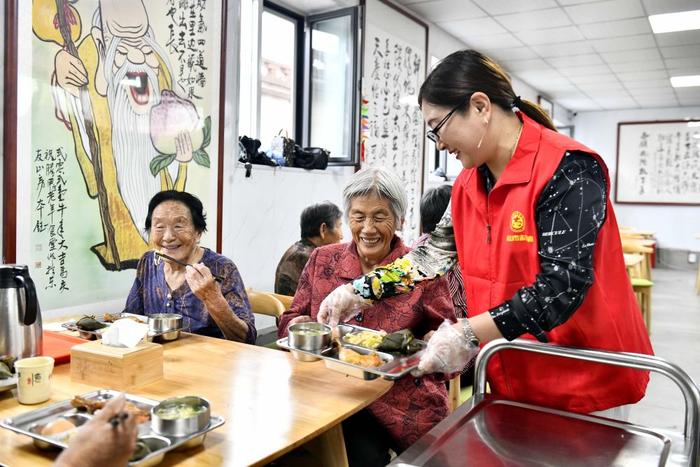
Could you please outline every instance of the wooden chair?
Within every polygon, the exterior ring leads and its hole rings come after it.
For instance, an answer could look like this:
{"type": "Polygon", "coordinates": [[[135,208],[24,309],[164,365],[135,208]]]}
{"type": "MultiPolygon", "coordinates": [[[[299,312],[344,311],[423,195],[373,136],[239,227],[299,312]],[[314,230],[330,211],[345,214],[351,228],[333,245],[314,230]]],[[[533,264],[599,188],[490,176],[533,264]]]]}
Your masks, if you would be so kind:
{"type": "Polygon", "coordinates": [[[455,410],[463,403],[471,397],[473,392],[473,385],[461,387],[461,375],[458,375],[448,381],[448,406],[450,413],[455,410]]]}
{"type": "Polygon", "coordinates": [[[273,316],[277,321],[285,310],[285,305],[280,300],[269,293],[257,291],[249,288],[246,290],[251,306],[251,310],[255,313],[263,315],[273,316]]]}
{"type": "Polygon", "coordinates": [[[284,305],[285,309],[285,310],[289,310],[293,301],[293,296],[284,295],[270,292],[269,295],[270,295],[276,298],[284,305]]]}
{"type": "Polygon", "coordinates": [[[448,389],[448,403],[450,412],[453,412],[461,403],[461,387],[460,374],[458,374],[449,380],[448,389]]]}
{"type": "MultiPolygon", "coordinates": [[[[262,315],[270,316],[275,318],[275,324],[279,325],[279,319],[286,309],[284,305],[280,300],[268,293],[247,288],[246,290],[251,306],[251,312],[262,315]]],[[[262,342],[258,344],[264,347],[275,349],[278,349],[274,340],[272,342],[266,343],[262,342]]]]}
{"type": "Polygon", "coordinates": [[[634,291],[646,326],[649,334],[651,333],[651,292],[653,284],[651,277],[651,255],[653,252],[653,248],[636,239],[626,238],[622,237],[622,242],[623,252],[627,255],[626,262],[631,283],[634,291]]]}
{"type": "MultiPolygon", "coordinates": [[[[654,251],[653,247],[649,244],[649,240],[636,239],[627,237],[621,237],[623,253],[629,253],[644,254],[644,260],[641,268],[640,277],[650,280],[652,279],[651,268],[651,256],[654,251]]],[[[652,245],[653,241],[651,241],[652,245]]]]}

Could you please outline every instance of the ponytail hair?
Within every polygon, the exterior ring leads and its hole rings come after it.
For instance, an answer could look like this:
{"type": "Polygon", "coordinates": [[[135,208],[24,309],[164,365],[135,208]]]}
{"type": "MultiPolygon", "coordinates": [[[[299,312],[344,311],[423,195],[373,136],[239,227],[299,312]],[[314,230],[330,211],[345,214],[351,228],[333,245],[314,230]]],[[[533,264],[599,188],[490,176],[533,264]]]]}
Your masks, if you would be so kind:
{"type": "Polygon", "coordinates": [[[528,100],[523,100],[518,97],[516,107],[530,118],[544,126],[554,131],[557,131],[556,127],[548,114],[538,105],[528,100]]]}
{"type": "MultiPolygon", "coordinates": [[[[514,93],[510,79],[507,74],[495,61],[475,50],[462,50],[451,54],[439,63],[431,72],[421,86],[418,97],[418,101],[421,106],[424,100],[432,104],[451,108],[459,105],[466,97],[476,92],[483,92],[488,96],[491,102],[505,111],[511,111],[514,107],[518,109],[530,118],[549,129],[557,131],[550,117],[536,104],[527,100],[522,100],[514,93]]],[[[457,111],[463,114],[464,108],[457,111]]]]}

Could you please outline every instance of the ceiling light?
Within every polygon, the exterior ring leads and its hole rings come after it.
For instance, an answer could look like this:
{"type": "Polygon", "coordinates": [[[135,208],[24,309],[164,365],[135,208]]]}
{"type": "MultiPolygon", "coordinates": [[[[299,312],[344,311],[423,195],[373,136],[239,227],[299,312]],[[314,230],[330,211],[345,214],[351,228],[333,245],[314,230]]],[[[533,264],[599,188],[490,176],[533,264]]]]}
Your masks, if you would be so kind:
{"type": "Polygon", "coordinates": [[[700,29],[700,10],[694,10],[690,11],[687,11],[672,13],[652,15],[648,16],[653,32],[657,34],[680,31],[700,29]]]}
{"type": "Polygon", "coordinates": [[[700,86],[700,75],[688,75],[684,76],[674,76],[670,78],[671,85],[675,88],[686,87],[700,86]]]}

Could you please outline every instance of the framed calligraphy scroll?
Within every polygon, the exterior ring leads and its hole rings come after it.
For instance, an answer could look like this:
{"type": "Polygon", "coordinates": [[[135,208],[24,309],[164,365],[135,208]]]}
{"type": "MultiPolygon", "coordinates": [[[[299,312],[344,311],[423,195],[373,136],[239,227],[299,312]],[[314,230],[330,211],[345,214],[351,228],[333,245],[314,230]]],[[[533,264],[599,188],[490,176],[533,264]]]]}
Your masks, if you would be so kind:
{"type": "Polygon", "coordinates": [[[418,92],[426,76],[428,26],[387,0],[366,0],[365,5],[365,24],[364,28],[361,139],[362,166],[381,166],[395,171],[405,184],[408,200],[407,212],[402,232],[403,241],[410,242],[418,237],[420,228],[419,205],[423,187],[425,128],[417,100],[418,92]]]}
{"type": "Polygon", "coordinates": [[[15,174],[6,183],[4,256],[7,261],[29,264],[43,309],[56,309],[98,302],[123,302],[131,286],[138,261],[150,247],[148,234],[144,231],[149,199],[157,192],[168,189],[191,192],[202,199],[210,226],[201,243],[220,251],[221,167],[223,150],[224,80],[227,1],[208,0],[9,0],[6,9],[8,80],[14,84],[6,89],[4,122],[16,130],[4,140],[5,170],[15,174]]]}
{"type": "Polygon", "coordinates": [[[622,122],[618,123],[618,139],[615,202],[622,203],[691,205],[700,205],[700,120],[684,120],[680,121],[622,122]]]}

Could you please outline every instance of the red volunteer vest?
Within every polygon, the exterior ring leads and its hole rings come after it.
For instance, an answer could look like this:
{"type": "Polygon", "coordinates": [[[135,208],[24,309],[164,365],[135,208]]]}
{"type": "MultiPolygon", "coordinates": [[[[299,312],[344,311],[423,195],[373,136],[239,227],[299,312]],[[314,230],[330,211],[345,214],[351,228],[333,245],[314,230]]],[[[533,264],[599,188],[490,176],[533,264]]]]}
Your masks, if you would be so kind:
{"type": "MultiPolygon", "coordinates": [[[[543,127],[523,114],[518,113],[523,122],[522,133],[513,157],[488,196],[476,169],[464,170],[455,182],[452,193],[452,213],[459,260],[463,275],[469,316],[481,314],[511,298],[519,288],[533,285],[537,274],[541,272],[536,221],[536,208],[540,195],[553,176],[567,150],[580,150],[590,154],[603,166],[609,193],[609,182],[607,168],[599,156],[576,141],[543,127]]],[[[648,372],[517,351],[503,351],[494,358],[486,370],[492,393],[508,399],[576,412],[587,413],[636,402],[644,396],[649,377],[648,372]]],[[[606,219],[599,232],[593,254],[594,280],[583,302],[568,321],[546,333],[550,343],[566,346],[654,354],[625,268],[617,223],[609,197],[606,201],[606,219]]],[[[520,337],[535,340],[534,336],[527,334],[520,337]]]]}

